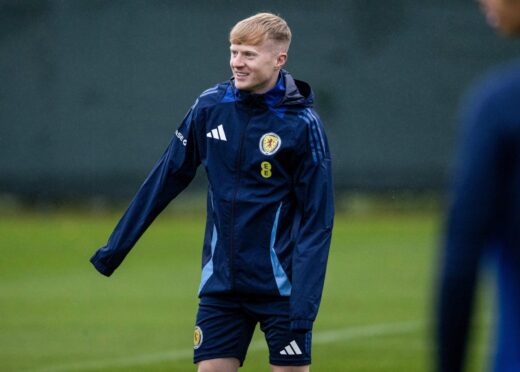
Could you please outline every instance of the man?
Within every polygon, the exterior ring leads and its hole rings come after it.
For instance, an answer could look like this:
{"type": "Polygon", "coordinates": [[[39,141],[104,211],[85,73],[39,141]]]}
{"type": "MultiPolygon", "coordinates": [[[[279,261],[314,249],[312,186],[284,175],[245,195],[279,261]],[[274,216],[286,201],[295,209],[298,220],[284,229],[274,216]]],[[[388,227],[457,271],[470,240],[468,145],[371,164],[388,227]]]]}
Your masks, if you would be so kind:
{"type": "MultiPolygon", "coordinates": [[[[455,178],[454,197],[449,212],[441,277],[437,326],[437,370],[445,372],[462,371],[464,367],[470,321],[473,310],[474,296],[479,267],[484,256],[496,258],[498,309],[495,355],[492,370],[498,372],[520,372],[520,63],[516,62],[492,72],[472,94],[464,112],[465,135],[455,178]]],[[[490,24],[502,34],[508,36],[520,36],[520,0],[482,0],[481,4],[490,24]]]]}
{"type": "Polygon", "coordinates": [[[272,14],[261,13],[238,22],[230,32],[230,65],[233,75],[230,81],[212,87],[200,95],[176,132],[171,143],[143,184],[105,246],[98,250],[90,261],[103,275],[111,275],[141,235],[168,203],[190,183],[199,164],[203,164],[209,180],[207,220],[202,261],[202,277],[199,290],[200,301],[194,336],[194,360],[200,371],[236,371],[242,364],[256,324],[260,323],[269,348],[271,369],[278,372],[308,371],[311,360],[311,332],[321,298],[333,222],[333,197],[330,154],[323,127],[317,114],[312,108],[313,94],[307,83],[296,80],[282,68],[286,62],[291,36],[291,31],[284,20],[272,14]]]}

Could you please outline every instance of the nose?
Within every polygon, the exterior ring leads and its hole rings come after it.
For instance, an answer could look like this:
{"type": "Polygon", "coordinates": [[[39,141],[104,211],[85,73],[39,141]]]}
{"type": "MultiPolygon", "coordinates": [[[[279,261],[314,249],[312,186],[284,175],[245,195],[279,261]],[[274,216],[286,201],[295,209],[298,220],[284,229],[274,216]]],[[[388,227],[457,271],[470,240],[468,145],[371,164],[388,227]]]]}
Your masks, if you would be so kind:
{"type": "Polygon", "coordinates": [[[235,68],[239,68],[244,66],[244,62],[242,57],[240,55],[236,55],[231,57],[231,65],[235,68]]]}

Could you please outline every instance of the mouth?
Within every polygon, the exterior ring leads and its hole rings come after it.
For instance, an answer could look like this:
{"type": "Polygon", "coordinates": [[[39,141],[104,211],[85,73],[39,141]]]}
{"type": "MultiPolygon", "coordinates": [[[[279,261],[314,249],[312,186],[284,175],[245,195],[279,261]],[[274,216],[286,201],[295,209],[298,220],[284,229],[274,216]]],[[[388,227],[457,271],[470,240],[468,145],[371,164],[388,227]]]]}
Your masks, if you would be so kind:
{"type": "Polygon", "coordinates": [[[247,78],[248,75],[249,77],[249,74],[248,73],[240,72],[235,71],[234,73],[235,77],[235,79],[241,80],[247,78]]]}

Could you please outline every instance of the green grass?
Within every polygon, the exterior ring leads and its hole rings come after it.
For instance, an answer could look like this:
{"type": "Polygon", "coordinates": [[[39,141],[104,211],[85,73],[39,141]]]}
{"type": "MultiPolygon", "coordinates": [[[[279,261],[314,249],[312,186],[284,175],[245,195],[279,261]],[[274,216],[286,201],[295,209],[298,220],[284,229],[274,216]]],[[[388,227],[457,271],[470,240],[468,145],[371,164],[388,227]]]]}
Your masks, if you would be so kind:
{"type": "MultiPolygon", "coordinates": [[[[196,295],[200,277],[200,255],[204,222],[202,217],[165,214],[156,221],[111,278],[103,277],[92,268],[88,260],[95,249],[104,244],[119,216],[113,215],[62,212],[49,214],[23,213],[0,217],[0,369],[5,371],[82,370],[117,371],[195,371],[191,361],[192,332],[197,305],[196,295]]],[[[436,213],[385,213],[337,216],[322,304],[314,330],[313,371],[383,372],[410,371],[428,371],[431,366],[431,342],[432,290],[437,258],[438,217],[436,213]],[[365,327],[383,327],[372,335],[365,327]],[[336,339],[325,339],[326,334],[334,334],[336,339]],[[398,328],[383,331],[388,326],[398,328]]],[[[268,371],[266,348],[254,346],[248,354],[243,371],[268,371]]],[[[486,349],[480,340],[473,350],[473,370],[480,370],[486,349]]],[[[253,345],[261,345],[263,335],[257,330],[253,345]]],[[[485,334],[484,321],[478,321],[485,334]]]]}

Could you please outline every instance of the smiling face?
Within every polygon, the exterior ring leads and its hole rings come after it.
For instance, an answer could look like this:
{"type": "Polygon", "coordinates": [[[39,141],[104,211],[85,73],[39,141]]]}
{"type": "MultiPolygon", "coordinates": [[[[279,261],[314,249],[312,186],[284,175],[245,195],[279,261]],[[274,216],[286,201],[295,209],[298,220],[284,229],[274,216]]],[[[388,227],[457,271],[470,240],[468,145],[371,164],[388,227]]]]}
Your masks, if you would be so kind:
{"type": "Polygon", "coordinates": [[[520,0],[478,0],[489,24],[503,34],[503,35],[508,36],[520,35],[520,0]]]}
{"type": "Polygon", "coordinates": [[[232,43],[230,47],[230,67],[232,71],[236,88],[253,93],[260,94],[265,93],[275,86],[280,70],[287,60],[287,53],[282,50],[273,40],[266,40],[256,45],[240,44],[232,43]]]}

